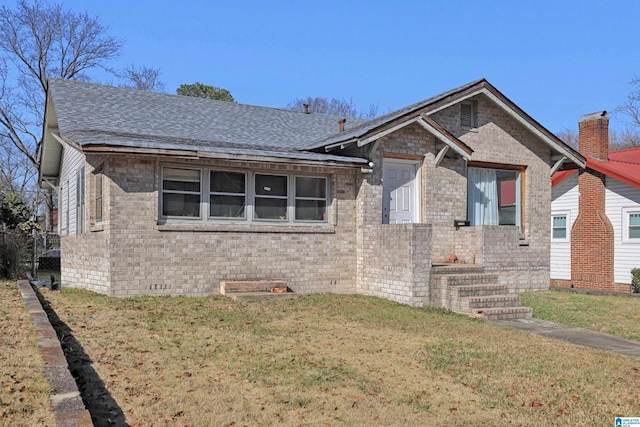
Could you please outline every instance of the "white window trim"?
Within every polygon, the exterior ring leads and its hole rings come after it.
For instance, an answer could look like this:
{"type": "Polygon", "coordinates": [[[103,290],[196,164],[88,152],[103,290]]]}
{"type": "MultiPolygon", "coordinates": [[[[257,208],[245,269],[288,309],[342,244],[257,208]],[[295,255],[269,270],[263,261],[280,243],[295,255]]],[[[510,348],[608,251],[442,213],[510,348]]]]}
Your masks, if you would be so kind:
{"type": "Polygon", "coordinates": [[[622,228],[621,232],[622,236],[622,242],[628,244],[640,244],[640,238],[629,238],[629,220],[631,214],[640,214],[640,206],[633,207],[622,207],[622,228]]]}
{"type": "Polygon", "coordinates": [[[551,242],[570,242],[571,236],[571,220],[570,211],[552,211],[551,218],[551,242]],[[553,233],[554,225],[554,217],[559,217],[562,216],[566,217],[566,222],[565,227],[566,229],[565,238],[555,238],[553,233]]]}
{"type": "Polygon", "coordinates": [[[330,226],[332,222],[331,209],[333,203],[331,174],[310,174],[286,171],[281,172],[210,167],[204,166],[198,167],[176,164],[162,164],[160,168],[159,195],[158,202],[158,216],[159,222],[176,224],[195,223],[241,225],[259,224],[263,225],[302,226],[330,226]],[[163,173],[163,168],[172,168],[192,170],[199,170],[201,178],[200,201],[200,217],[166,216],[162,215],[163,209],[163,173]],[[214,217],[210,216],[210,195],[215,193],[210,193],[210,175],[211,171],[222,172],[230,172],[245,173],[245,183],[246,195],[245,218],[214,217]],[[255,175],[287,176],[287,220],[274,219],[255,218],[254,212],[255,204],[255,175]],[[323,178],[326,184],[326,216],[324,220],[295,220],[295,177],[323,178]]]}

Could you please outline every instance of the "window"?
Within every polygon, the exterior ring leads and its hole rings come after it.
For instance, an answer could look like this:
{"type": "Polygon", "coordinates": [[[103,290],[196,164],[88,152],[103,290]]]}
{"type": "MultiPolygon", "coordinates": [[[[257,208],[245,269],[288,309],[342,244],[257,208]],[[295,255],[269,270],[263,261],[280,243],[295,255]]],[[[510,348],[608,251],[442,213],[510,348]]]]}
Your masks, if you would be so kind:
{"type": "Polygon", "coordinates": [[[477,102],[472,100],[460,103],[460,123],[461,127],[465,127],[472,128],[477,126],[477,102]]]}
{"type": "Polygon", "coordinates": [[[636,213],[629,213],[629,228],[628,233],[630,239],[640,239],[640,212],[636,213]]]}
{"type": "Polygon", "coordinates": [[[329,196],[328,177],[307,175],[256,173],[250,171],[232,170],[197,169],[174,167],[162,167],[161,205],[160,211],[163,218],[214,220],[253,222],[307,223],[312,222],[326,223],[328,218],[329,196]],[[208,212],[204,219],[199,212],[208,212]],[[209,177],[201,182],[201,176],[209,177]]]}
{"type": "Polygon", "coordinates": [[[622,225],[623,241],[630,243],[640,243],[640,207],[631,207],[629,208],[622,208],[622,225]]]}
{"type": "Polygon", "coordinates": [[[568,241],[568,233],[569,217],[568,213],[552,213],[552,240],[559,241],[568,241]]]}
{"type": "Polygon", "coordinates": [[[486,168],[468,167],[468,219],[471,225],[512,225],[521,226],[521,209],[520,172],[513,170],[503,170],[486,168]]]}
{"type": "Polygon", "coordinates": [[[85,229],[84,227],[85,221],[85,170],[83,166],[77,173],[76,178],[76,235],[84,233],[85,229]]]}
{"type": "Polygon", "coordinates": [[[162,185],[162,212],[163,216],[189,217],[196,218],[200,217],[201,187],[201,175],[200,170],[192,169],[163,168],[162,185]]]}
{"type": "Polygon", "coordinates": [[[103,221],[103,174],[98,172],[95,176],[95,180],[94,182],[95,186],[94,193],[95,217],[95,222],[99,223],[103,221]]]}
{"type": "Polygon", "coordinates": [[[322,221],[326,220],[326,178],[310,177],[295,177],[295,219],[307,221],[322,221]]]}
{"type": "Polygon", "coordinates": [[[209,213],[210,217],[219,218],[245,218],[246,212],[246,174],[234,172],[210,171],[210,192],[209,213]]]}
{"type": "Polygon", "coordinates": [[[287,213],[288,199],[288,180],[287,176],[275,175],[269,175],[255,174],[255,219],[279,220],[284,221],[288,219],[287,213]]]}

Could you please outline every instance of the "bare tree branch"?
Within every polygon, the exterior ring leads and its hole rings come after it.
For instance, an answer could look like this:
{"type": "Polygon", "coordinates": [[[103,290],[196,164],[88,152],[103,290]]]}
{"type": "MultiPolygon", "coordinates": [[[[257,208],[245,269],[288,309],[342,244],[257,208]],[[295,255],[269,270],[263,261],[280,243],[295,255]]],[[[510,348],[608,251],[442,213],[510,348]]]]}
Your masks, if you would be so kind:
{"type": "Polygon", "coordinates": [[[44,104],[48,88],[48,79],[53,77],[65,79],[83,78],[83,71],[97,67],[106,69],[107,63],[117,55],[121,48],[121,42],[106,34],[106,28],[87,14],[75,14],[69,11],[64,11],[60,5],[51,6],[39,0],[30,3],[25,0],[20,0],[14,10],[4,6],[0,10],[0,51],[3,66],[0,70],[0,132],[23,153],[37,171],[42,143],[42,126],[44,119],[44,104]],[[14,66],[8,68],[8,62],[14,66]]]}
{"type": "Polygon", "coordinates": [[[164,83],[161,82],[160,77],[160,71],[161,70],[143,66],[139,68],[136,67],[132,64],[122,71],[114,73],[126,82],[121,85],[122,86],[146,91],[159,92],[164,91],[164,83]]]}
{"type": "Polygon", "coordinates": [[[318,114],[324,114],[345,117],[371,119],[378,116],[378,106],[373,104],[369,106],[368,110],[364,111],[360,111],[356,106],[351,98],[349,100],[333,98],[329,99],[320,97],[308,97],[304,98],[299,98],[288,104],[285,108],[297,111],[305,111],[305,105],[309,106],[307,111],[318,114]]]}

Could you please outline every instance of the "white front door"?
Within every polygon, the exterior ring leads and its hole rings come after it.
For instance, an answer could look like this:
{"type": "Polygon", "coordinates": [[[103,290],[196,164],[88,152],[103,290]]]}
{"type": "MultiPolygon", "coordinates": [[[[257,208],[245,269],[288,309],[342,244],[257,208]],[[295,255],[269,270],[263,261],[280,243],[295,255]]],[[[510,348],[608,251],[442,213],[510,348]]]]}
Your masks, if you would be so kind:
{"type": "Polygon", "coordinates": [[[413,223],[418,222],[419,195],[417,175],[419,162],[384,158],[383,163],[383,223],[395,224],[404,223],[413,223]]]}

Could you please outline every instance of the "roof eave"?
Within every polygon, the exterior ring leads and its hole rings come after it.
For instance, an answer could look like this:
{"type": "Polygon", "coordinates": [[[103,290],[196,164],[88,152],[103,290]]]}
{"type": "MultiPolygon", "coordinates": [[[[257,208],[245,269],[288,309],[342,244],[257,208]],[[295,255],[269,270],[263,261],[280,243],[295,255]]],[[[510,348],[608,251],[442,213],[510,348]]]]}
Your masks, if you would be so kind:
{"type": "Polygon", "coordinates": [[[590,157],[587,158],[586,167],[587,167],[624,183],[640,190],[640,176],[635,174],[629,175],[620,172],[611,167],[608,162],[602,162],[594,159],[590,157]]]}
{"type": "Polygon", "coordinates": [[[89,144],[82,147],[85,153],[104,154],[130,154],[149,155],[161,157],[170,157],[174,159],[211,159],[244,161],[252,163],[283,163],[310,166],[318,166],[348,168],[359,168],[368,161],[360,157],[332,156],[333,157],[342,157],[339,159],[306,159],[287,156],[284,152],[280,155],[262,155],[218,152],[214,151],[147,148],[140,148],[99,144],[93,145],[89,144]]]}

